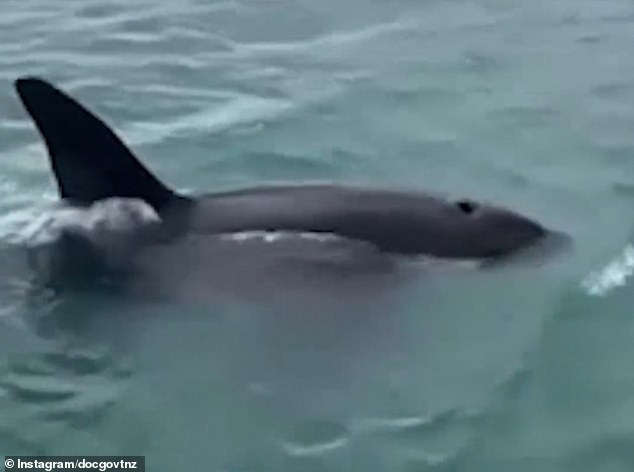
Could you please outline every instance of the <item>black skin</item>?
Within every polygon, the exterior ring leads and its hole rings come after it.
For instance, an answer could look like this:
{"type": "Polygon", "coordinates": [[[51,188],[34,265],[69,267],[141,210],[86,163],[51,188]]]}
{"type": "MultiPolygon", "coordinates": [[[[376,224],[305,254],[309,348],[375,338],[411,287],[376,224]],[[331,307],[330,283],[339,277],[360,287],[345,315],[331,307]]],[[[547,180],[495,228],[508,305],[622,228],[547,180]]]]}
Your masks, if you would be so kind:
{"type": "Polygon", "coordinates": [[[337,234],[341,236],[371,243],[383,252],[405,255],[424,255],[452,259],[486,259],[504,255],[527,246],[544,236],[546,232],[541,226],[508,210],[464,200],[453,202],[425,194],[329,185],[262,187],[204,196],[192,203],[188,225],[195,232],[232,232],[250,230],[279,230],[337,234]]]}
{"type": "Polygon", "coordinates": [[[536,222],[510,210],[466,199],[450,200],[422,193],[332,185],[306,185],[266,186],[204,195],[199,197],[179,195],[167,187],[149,172],[106,124],[68,95],[42,79],[27,77],[15,81],[18,95],[45,141],[61,198],[79,205],[89,205],[104,198],[119,197],[141,199],[153,207],[163,219],[164,233],[174,236],[193,234],[213,234],[257,230],[329,233],[370,244],[386,254],[427,255],[451,259],[489,259],[504,256],[523,249],[544,238],[550,232],[536,222]]]}

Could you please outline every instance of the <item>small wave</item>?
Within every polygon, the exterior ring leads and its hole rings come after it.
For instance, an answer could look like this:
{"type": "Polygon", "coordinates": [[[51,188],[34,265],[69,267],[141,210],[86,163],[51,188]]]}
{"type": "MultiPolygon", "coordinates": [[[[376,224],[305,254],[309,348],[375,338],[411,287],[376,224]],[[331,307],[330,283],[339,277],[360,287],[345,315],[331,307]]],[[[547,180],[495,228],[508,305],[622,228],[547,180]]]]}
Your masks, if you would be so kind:
{"type": "Polygon", "coordinates": [[[286,453],[291,456],[301,457],[312,456],[318,456],[345,446],[348,442],[348,439],[344,437],[336,438],[331,441],[317,444],[306,445],[290,443],[291,442],[283,442],[282,446],[286,453]]]}
{"type": "Polygon", "coordinates": [[[346,446],[349,442],[349,437],[347,429],[344,424],[339,422],[321,421],[309,421],[305,423],[300,424],[292,434],[293,438],[281,441],[281,447],[287,455],[297,457],[320,456],[341,448],[346,446]]]}
{"type": "Polygon", "coordinates": [[[581,283],[590,295],[597,296],[605,296],[616,288],[624,286],[629,278],[634,274],[634,246],[628,245],[619,256],[612,261],[599,271],[592,273],[581,283]]]}
{"type": "Polygon", "coordinates": [[[35,221],[41,221],[43,213],[46,211],[41,208],[32,207],[29,207],[7,212],[0,221],[0,239],[11,244],[19,244],[25,242],[28,238],[28,236],[35,226],[35,221]]]}
{"type": "Polygon", "coordinates": [[[24,421],[47,421],[53,429],[60,426],[84,427],[91,428],[101,419],[118,400],[122,387],[126,381],[128,375],[121,375],[121,366],[114,362],[111,354],[97,349],[85,350],[76,350],[71,347],[68,351],[32,354],[15,358],[0,377],[0,392],[4,393],[13,403],[12,410],[14,417],[8,421],[13,431],[24,431],[24,421]]]}
{"type": "Polygon", "coordinates": [[[402,432],[427,426],[432,424],[435,419],[431,417],[419,416],[402,416],[404,417],[368,418],[358,421],[355,425],[355,430],[365,433],[374,432],[402,432]]]}
{"type": "Polygon", "coordinates": [[[273,54],[293,52],[299,52],[307,50],[312,51],[316,48],[321,47],[334,47],[338,48],[351,44],[355,44],[387,34],[411,30],[417,26],[416,22],[410,19],[399,19],[394,21],[369,26],[359,29],[335,32],[304,41],[284,42],[237,43],[235,43],[235,47],[238,52],[249,54],[273,54]]]}
{"type": "Polygon", "coordinates": [[[146,144],[151,144],[164,141],[173,136],[198,133],[221,132],[237,125],[244,125],[271,120],[288,111],[292,108],[292,104],[287,101],[275,99],[268,99],[252,96],[243,96],[236,97],[221,107],[206,108],[197,112],[185,115],[172,121],[168,124],[161,122],[153,122],[137,123],[125,133],[129,141],[135,145],[146,144]]]}

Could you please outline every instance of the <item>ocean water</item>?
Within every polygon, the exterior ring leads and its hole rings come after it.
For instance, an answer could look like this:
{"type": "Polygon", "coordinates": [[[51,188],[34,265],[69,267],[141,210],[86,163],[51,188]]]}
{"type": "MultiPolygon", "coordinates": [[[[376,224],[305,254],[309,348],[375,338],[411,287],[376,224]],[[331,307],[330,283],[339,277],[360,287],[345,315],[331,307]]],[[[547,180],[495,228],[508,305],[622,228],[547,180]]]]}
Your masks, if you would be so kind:
{"type": "Polygon", "coordinates": [[[132,0],[4,0],[0,17],[0,245],[0,454],[126,454],[147,456],[148,470],[253,471],[630,471],[634,469],[634,248],[634,3],[623,0],[510,0],[364,0],[300,2],[285,0],[202,1],[132,0]],[[218,190],[273,181],[325,180],[437,191],[503,203],[573,237],[572,250],[544,263],[488,272],[432,269],[379,304],[374,286],[354,286],[366,303],[335,305],[318,296],[265,310],[257,304],[217,303],[198,305],[135,303],[83,294],[55,297],[33,293],[16,253],[21,234],[56,196],[43,147],[15,96],[12,80],[29,73],[53,80],[107,119],[160,177],[182,191],[218,190]]]}

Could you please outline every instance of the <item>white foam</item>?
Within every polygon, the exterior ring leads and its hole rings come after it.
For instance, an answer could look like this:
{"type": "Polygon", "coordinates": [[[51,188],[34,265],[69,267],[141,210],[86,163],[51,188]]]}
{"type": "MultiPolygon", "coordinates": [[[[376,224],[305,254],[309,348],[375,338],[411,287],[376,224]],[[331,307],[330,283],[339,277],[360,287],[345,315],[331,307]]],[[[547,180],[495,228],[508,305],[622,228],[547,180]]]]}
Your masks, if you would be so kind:
{"type": "Polygon", "coordinates": [[[90,234],[96,231],[117,232],[127,231],[148,223],[160,221],[158,214],[146,203],[140,200],[119,198],[112,198],[99,201],[88,207],[82,208],[65,205],[50,208],[31,219],[31,224],[26,225],[16,236],[17,242],[25,243],[34,246],[48,243],[56,240],[62,232],[70,230],[83,234],[90,234]]]}
{"type": "Polygon", "coordinates": [[[615,289],[624,286],[629,278],[634,274],[634,247],[631,245],[627,245],[620,255],[610,262],[602,269],[592,273],[585,278],[582,284],[589,294],[595,296],[604,296],[615,289]]]}
{"type": "Polygon", "coordinates": [[[349,442],[348,437],[338,437],[326,442],[306,445],[289,442],[281,442],[282,449],[290,456],[297,457],[305,457],[320,456],[332,451],[346,446],[349,442]]]}
{"type": "Polygon", "coordinates": [[[331,241],[346,240],[334,234],[328,233],[297,232],[283,231],[244,231],[242,232],[229,233],[222,235],[222,238],[237,242],[245,242],[255,240],[260,240],[269,243],[274,243],[280,241],[291,239],[302,239],[326,242],[331,241]]]}
{"type": "MultiPolygon", "coordinates": [[[[326,243],[347,243],[372,247],[370,243],[359,240],[350,239],[331,233],[302,232],[286,231],[244,231],[224,234],[220,237],[225,240],[240,243],[247,243],[253,241],[273,244],[273,243],[296,240],[305,240],[326,243]]],[[[391,255],[393,259],[401,264],[422,268],[429,268],[451,270],[474,270],[481,267],[482,261],[471,259],[450,259],[442,258],[426,255],[391,255]]]]}

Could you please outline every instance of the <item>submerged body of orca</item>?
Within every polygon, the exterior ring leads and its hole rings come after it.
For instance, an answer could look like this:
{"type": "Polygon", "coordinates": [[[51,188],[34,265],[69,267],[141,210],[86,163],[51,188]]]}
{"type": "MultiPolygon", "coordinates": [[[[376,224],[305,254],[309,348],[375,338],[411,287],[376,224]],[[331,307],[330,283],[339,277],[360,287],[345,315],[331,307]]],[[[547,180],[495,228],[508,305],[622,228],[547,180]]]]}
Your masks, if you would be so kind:
{"type": "MultiPolygon", "coordinates": [[[[429,194],[324,184],[315,185],[264,186],[199,196],[181,195],[168,188],[147,170],[106,124],[72,98],[44,80],[27,76],[16,81],[18,95],[37,127],[46,145],[61,198],[71,205],[86,207],[110,199],[139,199],[156,213],[156,218],[124,236],[118,235],[115,243],[68,233],[63,245],[82,255],[73,266],[80,273],[90,266],[90,261],[101,261],[116,247],[113,267],[128,273],[141,261],[147,272],[178,272],[178,264],[187,265],[188,256],[197,262],[198,272],[195,278],[210,284],[217,282],[204,271],[206,264],[217,266],[218,261],[207,260],[205,252],[212,240],[216,251],[225,251],[228,247],[219,245],[218,235],[257,231],[332,235],[343,241],[355,260],[371,260],[369,264],[351,264],[361,270],[384,270],[392,264],[386,262],[393,255],[420,255],[443,259],[491,261],[516,253],[544,239],[550,232],[538,223],[507,209],[467,200],[452,201],[429,194]]],[[[305,248],[322,244],[314,241],[299,244],[305,248]]],[[[249,263],[226,259],[223,264],[249,263]]]]}

